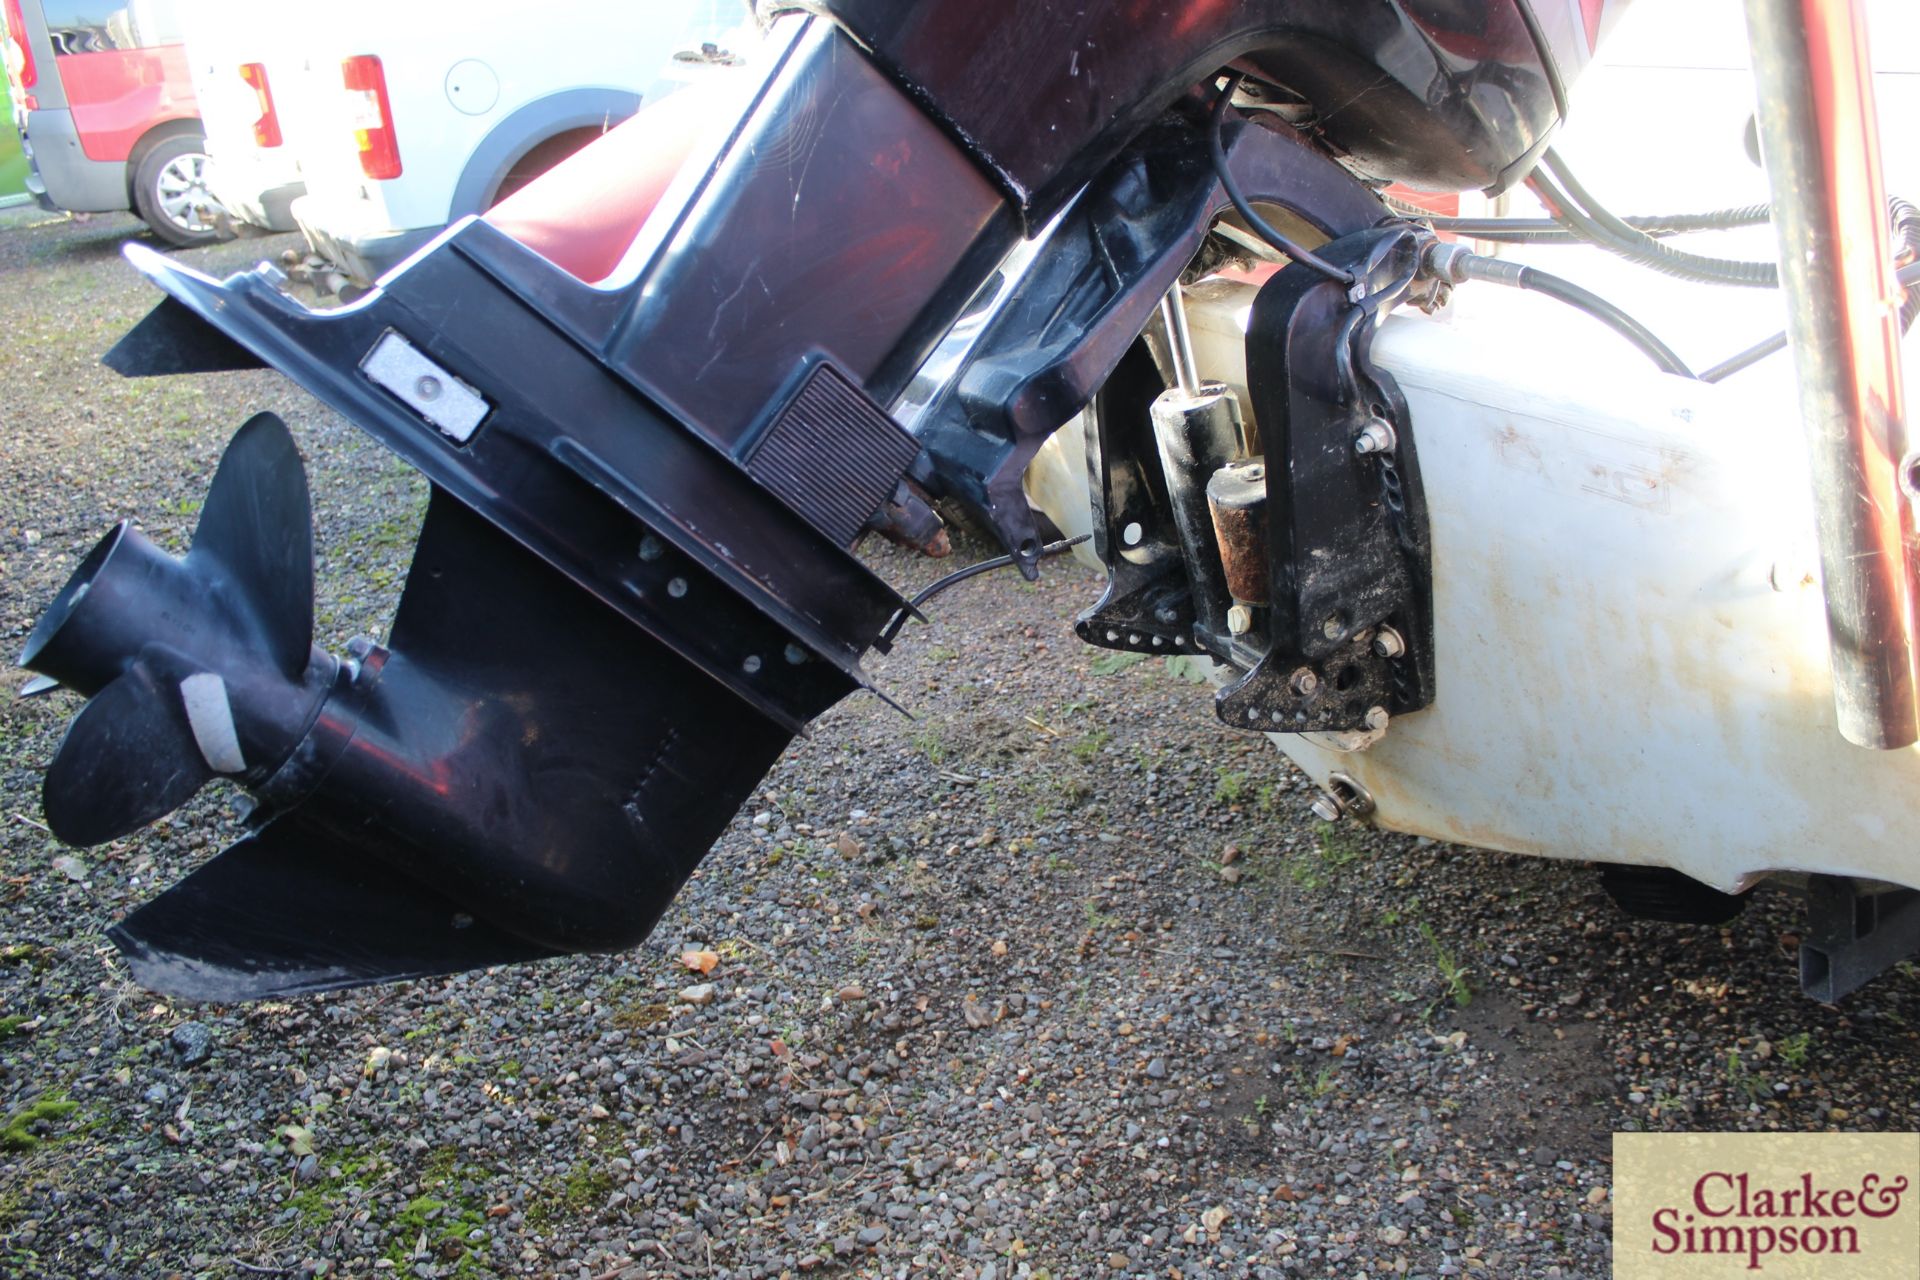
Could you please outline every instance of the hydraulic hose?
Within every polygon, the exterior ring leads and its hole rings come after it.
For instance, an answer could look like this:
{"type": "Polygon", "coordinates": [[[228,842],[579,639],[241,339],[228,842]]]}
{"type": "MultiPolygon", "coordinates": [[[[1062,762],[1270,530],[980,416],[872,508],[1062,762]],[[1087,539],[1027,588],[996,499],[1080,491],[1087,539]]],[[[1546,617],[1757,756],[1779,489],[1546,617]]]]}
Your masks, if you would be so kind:
{"type": "Polygon", "coordinates": [[[1427,267],[1451,283],[1479,280],[1538,293],[1573,307],[1608,326],[1651,358],[1663,370],[1689,379],[1696,376],[1672,349],[1636,319],[1616,305],[1563,278],[1523,264],[1472,254],[1459,246],[1436,243],[1428,249],[1427,267]]]}
{"type": "MultiPolygon", "coordinates": [[[[1561,223],[1550,218],[1489,217],[1473,218],[1437,216],[1419,206],[1386,194],[1382,199],[1397,213],[1429,225],[1432,229],[1469,238],[1533,243],[1584,243],[1561,223]]],[[[1689,214],[1628,216],[1622,220],[1632,227],[1652,236],[1669,236],[1765,224],[1771,219],[1771,204],[1761,203],[1720,210],[1689,214]]]]}
{"type": "Polygon", "coordinates": [[[1692,281],[1745,287],[1778,288],[1779,268],[1773,263],[1716,258],[1675,249],[1612,214],[1586,191],[1551,147],[1544,154],[1544,168],[1566,186],[1565,192],[1537,170],[1526,182],[1547,207],[1550,214],[1580,238],[1617,255],[1663,273],[1692,281]]]}

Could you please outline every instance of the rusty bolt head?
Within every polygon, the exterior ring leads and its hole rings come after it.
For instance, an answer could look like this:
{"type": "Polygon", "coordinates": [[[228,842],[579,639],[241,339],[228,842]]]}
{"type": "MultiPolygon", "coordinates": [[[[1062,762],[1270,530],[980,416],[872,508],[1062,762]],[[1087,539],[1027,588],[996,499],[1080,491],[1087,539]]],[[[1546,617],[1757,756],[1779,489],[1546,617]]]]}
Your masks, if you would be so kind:
{"type": "Polygon", "coordinates": [[[1372,642],[1372,651],[1378,656],[1391,659],[1398,658],[1406,652],[1405,640],[1397,630],[1389,626],[1382,626],[1375,632],[1372,642]]]}
{"type": "Polygon", "coordinates": [[[1308,696],[1315,692],[1319,683],[1317,675],[1311,668],[1302,667],[1293,672],[1289,680],[1289,687],[1295,694],[1303,697],[1308,696]]]}

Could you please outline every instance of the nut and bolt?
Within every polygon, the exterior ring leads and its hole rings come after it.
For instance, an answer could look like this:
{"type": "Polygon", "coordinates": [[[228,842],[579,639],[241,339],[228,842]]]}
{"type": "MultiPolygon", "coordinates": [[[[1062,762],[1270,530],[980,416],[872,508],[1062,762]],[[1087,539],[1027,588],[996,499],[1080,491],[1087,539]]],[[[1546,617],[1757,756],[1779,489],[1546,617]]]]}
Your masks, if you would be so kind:
{"type": "Polygon", "coordinates": [[[1376,732],[1383,732],[1388,728],[1390,721],[1389,713],[1384,707],[1375,706],[1368,709],[1365,716],[1365,723],[1368,730],[1376,732]]]}
{"type": "Polygon", "coordinates": [[[1370,818],[1376,810],[1374,798],[1368,790],[1350,775],[1343,772],[1332,772],[1328,776],[1327,791],[1342,811],[1360,819],[1370,818]]]}
{"type": "Polygon", "coordinates": [[[1235,636],[1244,635],[1252,629],[1253,615],[1251,608],[1243,604],[1234,604],[1229,608],[1226,619],[1229,632],[1235,636]]]}
{"type": "Polygon", "coordinates": [[[1377,629],[1372,640],[1372,652],[1378,656],[1389,659],[1400,658],[1406,651],[1406,645],[1403,637],[1395,628],[1383,625],[1377,629]]]}
{"type": "Polygon", "coordinates": [[[1397,444],[1397,435],[1392,424],[1382,418],[1375,417],[1369,420],[1365,427],[1355,436],[1353,446],[1357,455],[1368,455],[1392,452],[1397,444]]]}
{"type": "Polygon", "coordinates": [[[1331,794],[1323,790],[1317,794],[1311,803],[1310,810],[1314,816],[1328,823],[1337,822],[1343,815],[1343,810],[1338,800],[1331,794]]]}
{"type": "Polygon", "coordinates": [[[1296,695],[1304,697],[1309,696],[1317,690],[1319,683],[1317,675],[1311,668],[1301,667],[1293,672],[1289,680],[1289,687],[1296,695]]]}
{"type": "Polygon", "coordinates": [[[1347,620],[1344,614],[1336,611],[1323,619],[1321,626],[1323,636],[1330,640],[1338,640],[1344,637],[1347,631],[1347,620]]]}

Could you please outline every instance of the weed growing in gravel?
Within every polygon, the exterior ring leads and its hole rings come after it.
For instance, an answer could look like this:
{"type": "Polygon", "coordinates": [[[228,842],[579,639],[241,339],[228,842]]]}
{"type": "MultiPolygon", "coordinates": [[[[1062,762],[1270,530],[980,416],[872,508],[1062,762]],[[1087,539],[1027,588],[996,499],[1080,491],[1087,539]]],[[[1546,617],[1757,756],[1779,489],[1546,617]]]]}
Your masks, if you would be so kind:
{"type": "Polygon", "coordinates": [[[1216,802],[1232,805],[1239,803],[1245,793],[1247,777],[1244,772],[1219,772],[1214,791],[1214,798],[1216,802]]]}
{"type": "Polygon", "coordinates": [[[1440,941],[1430,924],[1422,920],[1417,927],[1432,953],[1434,961],[1444,984],[1446,997],[1451,999],[1456,1007],[1464,1009],[1471,1003],[1473,992],[1468,979],[1469,970],[1462,966],[1440,941]]]}
{"type": "Polygon", "coordinates": [[[1730,1086],[1745,1097],[1749,1102],[1756,1102],[1767,1096],[1770,1090],[1767,1082],[1747,1067],[1738,1049],[1734,1048],[1728,1051],[1726,1066],[1726,1075],[1730,1086]]]}
{"type": "Polygon", "coordinates": [[[1093,661],[1089,667],[1090,673],[1097,676],[1108,677],[1117,675],[1146,661],[1148,655],[1121,651],[1115,651],[1107,654],[1093,661]]]}
{"type": "Polygon", "coordinates": [[[923,754],[931,764],[937,766],[943,763],[947,754],[945,745],[938,733],[930,728],[915,733],[910,740],[912,747],[923,754]]]}
{"type": "Polygon", "coordinates": [[[1322,822],[1316,826],[1315,839],[1321,858],[1328,868],[1337,870],[1363,858],[1366,852],[1363,846],[1331,824],[1322,822]]]}
{"type": "Polygon", "coordinates": [[[1805,1066],[1809,1056],[1812,1038],[1809,1032],[1800,1032],[1786,1037],[1781,1040],[1776,1049],[1779,1056],[1786,1065],[1797,1070],[1805,1066]]]}
{"type": "Polygon", "coordinates": [[[1096,729],[1073,742],[1069,749],[1076,759],[1086,762],[1092,762],[1112,738],[1111,732],[1105,729],[1096,729]]]}

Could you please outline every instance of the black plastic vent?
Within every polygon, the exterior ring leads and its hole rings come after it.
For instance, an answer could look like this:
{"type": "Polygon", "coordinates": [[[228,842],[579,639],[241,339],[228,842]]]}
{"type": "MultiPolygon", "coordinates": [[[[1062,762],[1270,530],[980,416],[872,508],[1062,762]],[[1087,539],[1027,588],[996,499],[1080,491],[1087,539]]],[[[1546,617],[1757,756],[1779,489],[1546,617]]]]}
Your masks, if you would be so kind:
{"type": "Polygon", "coordinates": [[[919,444],[837,368],[824,363],[816,365],[749,454],[745,464],[750,475],[837,543],[850,546],[872,514],[888,499],[918,452],[919,444]]]}

